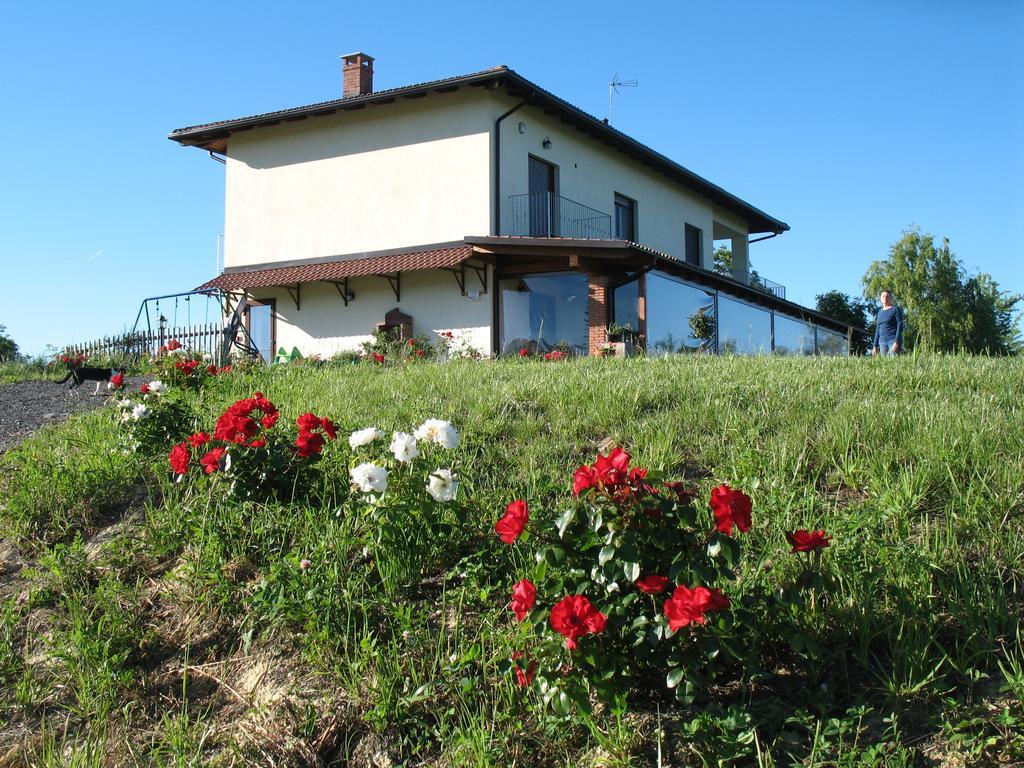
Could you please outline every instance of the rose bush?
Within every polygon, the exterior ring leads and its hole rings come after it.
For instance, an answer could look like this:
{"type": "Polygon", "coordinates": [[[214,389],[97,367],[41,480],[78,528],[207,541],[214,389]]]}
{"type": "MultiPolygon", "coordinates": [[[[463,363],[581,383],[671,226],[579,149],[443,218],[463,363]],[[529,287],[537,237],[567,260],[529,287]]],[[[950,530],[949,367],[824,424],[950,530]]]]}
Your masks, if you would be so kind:
{"type": "Polygon", "coordinates": [[[180,483],[187,479],[197,483],[211,483],[223,486],[228,494],[237,498],[264,501],[272,497],[292,497],[307,489],[310,479],[309,469],[321,455],[327,443],[336,439],[336,427],[330,419],[307,412],[297,417],[295,432],[279,426],[280,412],[274,404],[259,391],[250,397],[236,401],[218,418],[212,432],[196,432],[172,448],[168,456],[171,471],[180,483]]]}
{"type": "Polygon", "coordinates": [[[560,714],[590,707],[591,693],[621,711],[636,687],[666,686],[680,702],[688,702],[711,679],[724,659],[737,656],[728,585],[736,579],[741,551],[734,532],[748,532],[753,521],[750,497],[725,485],[713,489],[708,507],[698,503],[697,495],[678,482],[664,482],[656,473],[632,465],[629,453],[617,448],[573,473],[571,499],[560,515],[544,515],[537,525],[525,500],[512,501],[495,525],[495,532],[506,545],[531,547],[534,564],[518,575],[508,604],[521,633],[522,648],[507,663],[521,686],[528,681],[560,714]]]}
{"type": "Polygon", "coordinates": [[[131,391],[124,387],[124,377],[119,374],[111,378],[108,388],[114,393],[115,414],[119,427],[121,449],[126,452],[154,454],[167,449],[167,445],[178,440],[190,430],[191,412],[170,388],[159,379],[153,379],[140,385],[138,389],[131,391]]]}
{"type": "Polygon", "coordinates": [[[183,389],[197,389],[202,387],[210,377],[232,372],[231,364],[221,367],[216,366],[210,356],[189,350],[176,339],[171,339],[168,343],[160,348],[150,361],[150,368],[157,378],[173,387],[183,389]]]}
{"type": "Polygon", "coordinates": [[[462,506],[458,501],[459,479],[448,454],[459,446],[460,434],[450,422],[429,418],[410,433],[397,431],[389,435],[373,426],[352,432],[347,440],[352,451],[349,473],[352,491],[345,512],[357,521],[370,549],[383,586],[390,591],[416,583],[438,550],[439,542],[450,540],[451,529],[462,517],[462,506]]]}

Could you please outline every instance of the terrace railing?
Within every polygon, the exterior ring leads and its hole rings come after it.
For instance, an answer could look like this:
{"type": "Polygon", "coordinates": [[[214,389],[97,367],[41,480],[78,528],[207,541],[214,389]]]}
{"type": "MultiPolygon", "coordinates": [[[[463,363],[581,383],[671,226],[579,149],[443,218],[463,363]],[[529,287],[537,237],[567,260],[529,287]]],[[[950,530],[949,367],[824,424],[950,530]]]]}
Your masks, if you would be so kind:
{"type": "Polygon", "coordinates": [[[780,299],[786,299],[786,290],[785,286],[760,276],[756,271],[749,272],[743,271],[734,271],[724,273],[735,280],[756,289],[775,296],[780,299]]]}
{"type": "Polygon", "coordinates": [[[549,192],[513,195],[509,197],[512,210],[512,230],[509,234],[517,236],[578,238],[583,239],[612,239],[612,220],[611,215],[549,192]]]}

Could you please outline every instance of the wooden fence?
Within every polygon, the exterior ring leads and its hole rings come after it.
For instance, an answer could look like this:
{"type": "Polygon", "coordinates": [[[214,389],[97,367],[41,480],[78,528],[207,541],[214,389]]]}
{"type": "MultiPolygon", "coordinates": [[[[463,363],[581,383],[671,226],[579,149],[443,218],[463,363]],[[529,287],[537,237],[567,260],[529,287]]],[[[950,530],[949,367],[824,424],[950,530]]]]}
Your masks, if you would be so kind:
{"type": "Polygon", "coordinates": [[[209,354],[219,365],[223,347],[224,329],[215,323],[176,328],[165,328],[127,333],[119,336],[107,337],[84,343],[68,345],[65,351],[70,354],[80,353],[90,357],[110,357],[135,359],[155,354],[172,339],[177,340],[186,350],[203,354],[209,354]]]}

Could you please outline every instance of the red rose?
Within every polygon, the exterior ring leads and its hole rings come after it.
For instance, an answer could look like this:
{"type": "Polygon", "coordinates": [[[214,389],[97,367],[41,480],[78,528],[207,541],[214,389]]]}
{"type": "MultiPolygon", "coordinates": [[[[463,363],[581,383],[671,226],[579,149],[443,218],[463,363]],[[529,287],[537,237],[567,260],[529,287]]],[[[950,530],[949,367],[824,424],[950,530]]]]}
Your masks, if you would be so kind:
{"type": "Polygon", "coordinates": [[[519,353],[518,353],[520,357],[528,357],[530,353],[527,347],[522,347],[524,348],[520,348],[519,353]]]}
{"type": "Polygon", "coordinates": [[[515,614],[518,621],[522,622],[536,603],[536,595],[537,591],[535,585],[527,579],[523,579],[516,583],[513,588],[511,604],[511,608],[515,614]]]}
{"type": "Polygon", "coordinates": [[[416,350],[416,354],[421,357],[425,356],[425,350],[421,348],[420,348],[416,350]]]}
{"type": "Polygon", "coordinates": [[[577,640],[585,634],[598,634],[604,631],[606,623],[606,616],[598,611],[584,595],[572,595],[564,598],[551,609],[550,622],[553,629],[566,638],[565,643],[568,650],[575,650],[577,646],[577,640]]]}
{"type": "Polygon", "coordinates": [[[320,426],[320,419],[311,412],[308,412],[299,416],[296,421],[299,430],[304,431],[312,431],[320,426]]]}
{"type": "Polygon", "coordinates": [[[594,469],[590,466],[585,465],[578,468],[575,472],[573,478],[573,494],[577,496],[583,491],[596,485],[598,481],[598,476],[594,469]]]}
{"type": "Polygon", "coordinates": [[[189,467],[191,456],[187,443],[175,444],[169,455],[169,462],[173,472],[179,475],[187,474],[189,467]]]}
{"type": "Polygon", "coordinates": [[[218,370],[216,365],[211,364],[207,366],[207,371],[209,375],[214,376],[218,374],[218,370]]]}
{"type": "Polygon", "coordinates": [[[262,417],[261,424],[264,429],[270,429],[275,425],[279,418],[280,412],[274,411],[262,417]]]}
{"type": "Polygon", "coordinates": [[[506,544],[511,545],[522,533],[529,519],[528,506],[524,500],[516,500],[507,505],[504,516],[495,524],[495,531],[506,544]]]}
{"type": "Polygon", "coordinates": [[[266,447],[267,443],[266,439],[260,438],[252,440],[249,444],[249,447],[266,447]]]}
{"type": "Polygon", "coordinates": [[[194,449],[198,449],[210,441],[210,437],[208,433],[201,432],[188,436],[187,440],[188,444],[194,449]]]}
{"type": "Polygon", "coordinates": [[[407,346],[411,347],[414,346],[414,342],[415,343],[413,339],[408,339],[407,342],[407,346]]]}
{"type": "Polygon", "coordinates": [[[227,449],[223,447],[217,447],[208,452],[200,459],[200,463],[202,464],[207,475],[212,474],[220,468],[221,460],[227,449]]]}
{"type": "Polygon", "coordinates": [[[671,597],[665,602],[663,610],[669,622],[670,630],[675,631],[692,623],[704,625],[707,612],[723,610],[729,607],[730,603],[728,598],[718,589],[711,590],[702,586],[696,587],[692,590],[684,586],[678,586],[671,597]]]}
{"type": "Polygon", "coordinates": [[[752,503],[750,498],[741,491],[731,489],[726,483],[711,491],[710,505],[715,517],[717,531],[726,534],[731,534],[734,525],[742,532],[748,532],[751,526],[751,519],[752,503]]]}
{"type": "Polygon", "coordinates": [[[666,589],[669,583],[668,577],[660,575],[650,575],[636,581],[635,586],[643,592],[647,594],[656,594],[660,593],[666,589]]]}
{"type": "Polygon", "coordinates": [[[219,374],[223,374],[230,373],[233,367],[229,364],[219,369],[219,374]]]}
{"type": "Polygon", "coordinates": [[[787,540],[792,546],[791,552],[795,553],[802,552],[813,552],[830,546],[831,537],[825,535],[825,531],[821,530],[809,531],[805,529],[801,529],[793,532],[785,534],[787,540]]]}
{"type": "Polygon", "coordinates": [[[320,419],[320,425],[324,433],[329,439],[334,440],[337,435],[336,425],[328,418],[325,417],[320,419]]]}
{"type": "Polygon", "coordinates": [[[385,360],[385,356],[383,354],[374,352],[372,355],[373,360],[379,364],[383,364],[385,360]]]}
{"type": "Polygon", "coordinates": [[[306,431],[300,432],[295,442],[297,452],[300,457],[307,458],[321,453],[325,440],[321,435],[306,431]]]}
{"type": "Polygon", "coordinates": [[[148,384],[143,383],[140,387],[139,390],[140,394],[148,394],[149,392],[149,388],[148,384]]]}
{"type": "MultiPolygon", "coordinates": [[[[527,665],[525,669],[517,664],[514,665],[517,679],[517,683],[519,687],[526,687],[532,683],[537,667],[537,661],[527,659],[527,665]]],[[[526,658],[526,654],[522,651],[515,651],[512,656],[512,661],[517,662],[518,660],[526,658]]]]}
{"type": "Polygon", "coordinates": [[[172,351],[179,349],[181,346],[177,339],[171,339],[166,346],[167,350],[172,351]]]}
{"type": "Polygon", "coordinates": [[[113,389],[121,389],[124,383],[125,375],[122,373],[115,373],[110,379],[110,383],[113,389]]]}

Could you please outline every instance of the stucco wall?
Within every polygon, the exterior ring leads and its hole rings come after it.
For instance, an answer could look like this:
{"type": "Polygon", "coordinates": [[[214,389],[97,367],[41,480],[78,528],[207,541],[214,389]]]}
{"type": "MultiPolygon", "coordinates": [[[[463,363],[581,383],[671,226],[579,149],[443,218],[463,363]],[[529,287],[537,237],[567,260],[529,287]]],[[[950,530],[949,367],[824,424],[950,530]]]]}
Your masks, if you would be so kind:
{"type": "MultiPolygon", "coordinates": [[[[257,289],[250,293],[256,299],[276,298],[276,347],[297,348],[305,355],[317,354],[326,357],[343,350],[357,350],[362,342],[369,340],[377,324],[384,320],[385,313],[396,307],[413,317],[413,333],[435,337],[440,331],[448,331],[465,340],[487,357],[491,354],[492,299],[490,293],[481,293],[475,302],[461,295],[453,274],[434,270],[403,273],[401,277],[401,301],[397,301],[388,281],[376,276],[349,279],[349,289],[356,295],[346,308],[334,285],[324,283],[302,284],[300,306],[298,312],[287,290],[279,288],[257,289]]],[[[481,286],[475,272],[466,272],[466,292],[479,291],[481,286]]]]}
{"type": "Polygon", "coordinates": [[[234,266],[338,255],[457,240],[469,234],[487,234],[490,230],[490,132],[493,126],[493,101],[472,92],[460,92],[378,106],[232,135],[227,158],[224,264],[234,266]]]}
{"type": "MultiPolygon", "coordinates": [[[[703,231],[702,266],[709,269],[712,264],[714,219],[722,217],[745,234],[750,230],[747,224],[715,206],[710,200],[688,190],[678,183],[532,107],[523,107],[502,123],[501,155],[502,234],[512,233],[512,207],[507,197],[528,192],[528,158],[530,154],[557,166],[556,193],[610,215],[614,218],[614,194],[618,193],[637,201],[637,240],[643,244],[681,258],[684,254],[684,226],[688,223],[703,231]],[[544,139],[550,139],[551,147],[543,148],[544,139]],[[525,126],[520,134],[519,123],[525,126]]],[[[500,110],[506,109],[516,102],[500,100],[500,110]]]]}

